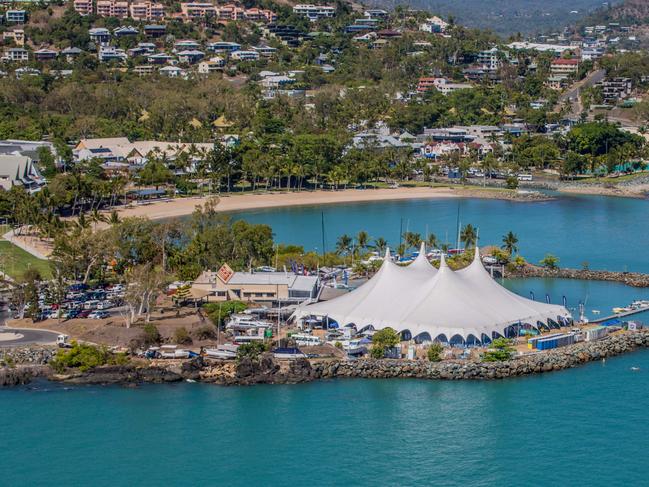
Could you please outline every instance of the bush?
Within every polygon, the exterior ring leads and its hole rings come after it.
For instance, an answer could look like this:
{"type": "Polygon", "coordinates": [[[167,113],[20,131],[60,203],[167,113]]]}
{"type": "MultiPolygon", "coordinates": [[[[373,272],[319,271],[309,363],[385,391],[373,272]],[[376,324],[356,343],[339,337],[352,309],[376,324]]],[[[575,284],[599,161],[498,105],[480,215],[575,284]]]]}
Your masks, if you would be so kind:
{"type": "Polygon", "coordinates": [[[269,346],[264,342],[258,341],[239,345],[237,351],[237,361],[247,358],[257,361],[263,353],[268,350],[269,346]]]}
{"type": "Polygon", "coordinates": [[[188,332],[185,327],[180,327],[175,330],[174,336],[175,340],[176,344],[191,344],[192,340],[188,332]]]}
{"type": "Polygon", "coordinates": [[[558,268],[559,260],[559,258],[551,254],[546,254],[546,255],[540,262],[541,265],[549,269],[553,270],[558,268]]]}
{"type": "Polygon", "coordinates": [[[143,330],[144,332],[144,342],[146,346],[154,345],[160,343],[161,339],[160,334],[156,326],[151,323],[146,323],[143,330]]]}
{"type": "Polygon", "coordinates": [[[519,184],[517,177],[513,176],[509,176],[506,180],[506,185],[507,189],[509,189],[513,190],[518,188],[519,184]]]}
{"type": "Polygon", "coordinates": [[[427,357],[429,361],[434,362],[438,362],[442,360],[442,354],[443,348],[440,343],[435,342],[428,348],[427,353],[427,357]]]}
{"type": "Polygon", "coordinates": [[[243,312],[247,307],[246,303],[239,301],[228,301],[220,303],[210,303],[205,305],[204,308],[208,316],[216,326],[220,326],[224,324],[225,321],[231,314],[243,312]]]}
{"type": "Polygon", "coordinates": [[[195,335],[198,340],[206,340],[215,339],[217,335],[215,327],[212,325],[204,325],[196,330],[195,335]]]}
{"type": "Polygon", "coordinates": [[[73,340],[71,349],[60,349],[52,361],[50,361],[50,366],[59,373],[64,371],[69,368],[77,368],[84,372],[93,368],[104,365],[124,365],[128,362],[128,358],[124,353],[116,354],[112,354],[105,346],[99,347],[88,344],[80,344],[73,340]]]}
{"type": "Polygon", "coordinates": [[[510,360],[512,356],[514,351],[512,347],[512,343],[511,340],[503,338],[493,340],[490,349],[483,354],[483,361],[488,362],[492,362],[505,361],[510,360]]]}
{"type": "Polygon", "coordinates": [[[386,348],[375,345],[373,345],[370,350],[370,356],[375,359],[380,359],[384,358],[385,354],[385,349],[386,348]]]}
{"type": "Polygon", "coordinates": [[[400,342],[399,334],[391,328],[385,328],[378,331],[373,335],[372,340],[373,345],[370,351],[371,357],[378,359],[383,358],[387,349],[397,346],[400,342]]]}

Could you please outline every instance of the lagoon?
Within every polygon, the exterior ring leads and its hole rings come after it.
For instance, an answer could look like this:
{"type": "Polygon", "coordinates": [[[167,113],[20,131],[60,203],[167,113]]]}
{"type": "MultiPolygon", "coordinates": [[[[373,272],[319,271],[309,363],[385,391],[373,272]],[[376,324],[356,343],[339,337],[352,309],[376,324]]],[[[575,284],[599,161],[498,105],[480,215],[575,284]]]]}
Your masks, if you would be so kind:
{"type": "Polygon", "coordinates": [[[522,202],[471,198],[449,199],[421,199],[364,203],[276,208],[237,212],[233,216],[255,223],[265,223],[272,227],[278,242],[302,245],[308,250],[322,251],[322,215],[324,214],[326,251],[334,250],[336,238],[344,233],[354,235],[361,230],[367,231],[371,237],[383,237],[395,248],[399,243],[400,230],[435,234],[440,242],[448,241],[454,247],[456,242],[458,213],[462,225],[470,223],[479,228],[481,246],[494,244],[500,245],[503,235],[511,230],[519,237],[520,253],[532,263],[538,262],[548,252],[560,257],[560,266],[578,268],[587,263],[592,269],[649,272],[649,257],[646,246],[649,241],[649,200],[582,195],[557,195],[555,200],[539,202],[522,202]]]}

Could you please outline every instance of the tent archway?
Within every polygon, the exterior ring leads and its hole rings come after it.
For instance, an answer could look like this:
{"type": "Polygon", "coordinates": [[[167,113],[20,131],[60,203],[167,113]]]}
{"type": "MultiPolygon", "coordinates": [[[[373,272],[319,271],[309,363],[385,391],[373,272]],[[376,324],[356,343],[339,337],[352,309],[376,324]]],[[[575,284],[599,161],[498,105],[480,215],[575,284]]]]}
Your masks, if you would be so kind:
{"type": "Polygon", "coordinates": [[[448,344],[448,339],[444,333],[437,335],[433,341],[436,342],[443,344],[448,344]]]}
{"type": "Polygon", "coordinates": [[[416,344],[420,344],[433,341],[430,334],[427,332],[423,332],[421,333],[420,333],[414,337],[414,340],[416,344]]]}
{"type": "Polygon", "coordinates": [[[399,333],[401,341],[408,341],[412,340],[412,336],[411,332],[407,329],[406,329],[404,330],[403,330],[399,333]]]}

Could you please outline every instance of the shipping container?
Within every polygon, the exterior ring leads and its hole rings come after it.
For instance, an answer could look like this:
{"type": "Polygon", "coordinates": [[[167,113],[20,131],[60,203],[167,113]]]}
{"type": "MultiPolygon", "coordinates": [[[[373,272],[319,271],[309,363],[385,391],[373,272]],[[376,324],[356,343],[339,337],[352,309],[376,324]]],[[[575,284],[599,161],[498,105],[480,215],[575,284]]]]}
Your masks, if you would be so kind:
{"type": "Polygon", "coordinates": [[[576,336],[573,332],[569,334],[560,334],[536,341],[536,348],[539,350],[547,350],[562,347],[576,343],[576,336]]]}
{"type": "Polygon", "coordinates": [[[604,337],[608,334],[608,328],[602,326],[596,327],[598,328],[589,329],[585,331],[585,341],[591,341],[600,339],[604,337]]]}
{"type": "Polygon", "coordinates": [[[556,333],[548,335],[538,336],[528,339],[528,348],[536,348],[536,344],[539,340],[543,340],[552,338],[557,337],[563,335],[563,333],[556,333]]]}

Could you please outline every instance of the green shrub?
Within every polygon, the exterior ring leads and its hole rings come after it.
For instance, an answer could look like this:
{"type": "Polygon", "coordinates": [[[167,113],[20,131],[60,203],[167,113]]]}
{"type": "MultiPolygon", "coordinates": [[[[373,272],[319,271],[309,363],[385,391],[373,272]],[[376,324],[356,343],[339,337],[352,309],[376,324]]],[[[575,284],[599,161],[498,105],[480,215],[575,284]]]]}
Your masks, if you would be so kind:
{"type": "Polygon", "coordinates": [[[176,344],[188,344],[192,343],[192,340],[188,332],[185,327],[180,327],[175,330],[174,336],[176,344]]]}
{"type": "Polygon", "coordinates": [[[385,328],[378,331],[372,336],[372,347],[370,350],[370,356],[373,358],[379,359],[384,357],[386,349],[394,347],[400,343],[400,337],[398,333],[391,328],[385,328]]]}
{"type": "Polygon", "coordinates": [[[442,357],[443,346],[439,343],[435,342],[428,348],[427,353],[427,357],[429,361],[433,362],[437,362],[441,361],[442,357]]]}
{"type": "Polygon", "coordinates": [[[380,359],[384,358],[385,354],[385,348],[380,346],[374,345],[373,345],[370,350],[370,356],[375,359],[380,359]]]}
{"type": "Polygon", "coordinates": [[[269,344],[259,341],[254,342],[242,344],[238,347],[237,352],[237,360],[239,361],[245,358],[248,358],[255,361],[259,359],[261,355],[269,349],[269,344]]]}
{"type": "Polygon", "coordinates": [[[506,185],[507,189],[509,189],[513,190],[518,188],[519,184],[519,182],[516,176],[509,176],[506,180],[506,185]]]}
{"type": "Polygon", "coordinates": [[[147,323],[144,327],[144,341],[146,346],[154,345],[160,343],[161,337],[159,332],[156,326],[151,323],[147,323]]]}
{"type": "Polygon", "coordinates": [[[487,362],[491,362],[506,361],[511,359],[514,352],[511,340],[503,338],[494,339],[489,350],[486,351],[483,355],[483,361],[487,362]]]}
{"type": "Polygon", "coordinates": [[[99,347],[88,344],[80,344],[73,340],[71,349],[60,349],[54,358],[50,363],[51,367],[58,372],[62,372],[70,368],[75,368],[84,372],[93,368],[104,365],[124,365],[128,363],[128,358],[124,353],[117,354],[113,354],[104,346],[99,347]]]}
{"type": "Polygon", "coordinates": [[[243,312],[247,307],[246,303],[239,301],[226,301],[219,303],[209,303],[204,306],[204,308],[212,322],[217,326],[223,325],[226,319],[232,314],[243,312]]]}

